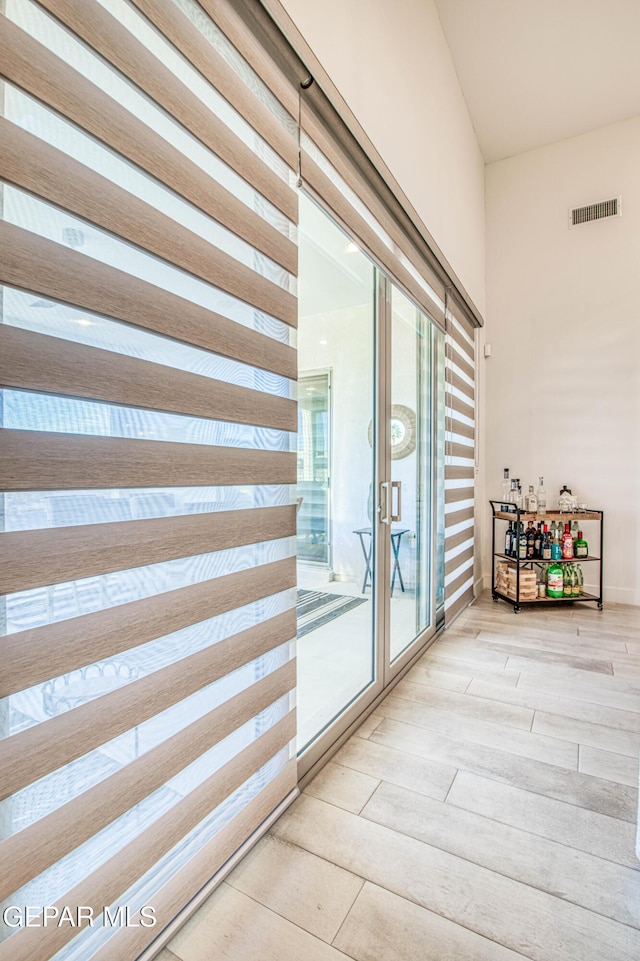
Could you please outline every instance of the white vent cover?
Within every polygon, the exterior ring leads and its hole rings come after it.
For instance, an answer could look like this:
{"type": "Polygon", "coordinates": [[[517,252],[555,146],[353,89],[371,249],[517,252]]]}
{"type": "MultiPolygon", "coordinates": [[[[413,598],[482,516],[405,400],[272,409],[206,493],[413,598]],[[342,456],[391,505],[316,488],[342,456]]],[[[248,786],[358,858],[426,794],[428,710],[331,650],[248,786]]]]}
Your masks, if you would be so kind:
{"type": "Polygon", "coordinates": [[[569,227],[574,227],[594,221],[605,218],[622,216],[622,212],[621,195],[612,199],[572,209],[569,212],[569,227]]]}

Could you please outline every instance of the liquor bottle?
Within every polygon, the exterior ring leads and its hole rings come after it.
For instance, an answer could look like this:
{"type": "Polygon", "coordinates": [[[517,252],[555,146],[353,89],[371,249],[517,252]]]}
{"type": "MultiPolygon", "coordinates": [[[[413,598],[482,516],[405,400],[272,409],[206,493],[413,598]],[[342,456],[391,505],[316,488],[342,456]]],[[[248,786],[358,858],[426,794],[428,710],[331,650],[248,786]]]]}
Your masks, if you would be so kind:
{"type": "Polygon", "coordinates": [[[565,565],[563,573],[563,598],[570,598],[572,595],[572,582],[571,565],[565,565]]]}
{"type": "Polygon", "coordinates": [[[572,596],[575,597],[579,596],[581,592],[579,585],[579,580],[577,566],[572,564],[572,578],[571,582],[572,590],[572,596]]]}
{"type": "Polygon", "coordinates": [[[524,505],[524,500],[520,483],[520,479],[516,478],[516,491],[515,502],[517,509],[522,510],[524,505]]]}
{"type": "Polygon", "coordinates": [[[530,521],[526,533],[526,557],[530,560],[535,558],[535,545],[536,531],[532,521],[530,521]]]}
{"type": "Polygon", "coordinates": [[[534,549],[534,558],[542,558],[542,523],[538,522],[535,538],[534,549]]]}
{"type": "Polygon", "coordinates": [[[578,535],[574,543],[574,556],[581,558],[586,558],[588,555],[588,544],[584,538],[582,531],[578,531],[578,535]]]}
{"type": "Polygon", "coordinates": [[[568,560],[573,558],[574,554],[574,545],[573,536],[571,535],[569,523],[565,523],[565,530],[562,539],[562,558],[568,560]]]}
{"type": "Polygon", "coordinates": [[[509,468],[505,468],[503,472],[503,479],[501,485],[501,511],[507,511],[510,498],[509,498],[511,486],[509,478],[509,468]]]}
{"type": "Polygon", "coordinates": [[[563,569],[561,564],[553,564],[549,566],[547,576],[547,596],[554,598],[563,598],[563,569]]]}
{"type": "Polygon", "coordinates": [[[510,520],[505,536],[505,554],[508,556],[512,556],[512,541],[514,530],[513,522],[510,520]]]}
{"type": "Polygon", "coordinates": [[[517,483],[515,478],[511,480],[510,485],[509,498],[509,502],[515,505],[517,498],[517,483]]]}
{"type": "Polygon", "coordinates": [[[542,559],[546,560],[550,560],[552,555],[551,552],[551,539],[546,523],[543,528],[542,543],[541,555],[542,559]]]}
{"type": "Polygon", "coordinates": [[[529,485],[529,490],[525,500],[525,508],[528,513],[537,513],[538,506],[538,502],[536,494],[534,493],[534,489],[533,485],[529,485]]]}
{"type": "Polygon", "coordinates": [[[571,523],[571,533],[575,541],[578,535],[578,521],[574,519],[571,523]]]}
{"type": "Polygon", "coordinates": [[[539,514],[546,514],[546,490],[544,489],[543,478],[541,475],[539,478],[539,487],[537,492],[538,506],[537,510],[539,514]]]}
{"type": "Polygon", "coordinates": [[[562,556],[562,549],[560,541],[559,533],[559,529],[556,524],[551,547],[551,559],[556,560],[560,560],[562,556]]]}
{"type": "Polygon", "coordinates": [[[522,522],[520,522],[519,527],[520,528],[518,536],[518,555],[517,555],[519,559],[526,559],[527,555],[527,536],[522,522]]]}
{"type": "Polygon", "coordinates": [[[577,565],[578,581],[578,594],[581,595],[584,593],[584,578],[582,570],[581,565],[577,565]]]}

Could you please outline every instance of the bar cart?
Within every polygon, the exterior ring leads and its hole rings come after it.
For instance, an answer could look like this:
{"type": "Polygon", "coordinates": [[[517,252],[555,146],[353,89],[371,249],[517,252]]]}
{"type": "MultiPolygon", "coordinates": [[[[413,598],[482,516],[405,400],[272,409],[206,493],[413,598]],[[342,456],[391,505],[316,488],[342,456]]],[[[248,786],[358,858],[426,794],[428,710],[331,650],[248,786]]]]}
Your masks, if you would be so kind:
{"type": "Polygon", "coordinates": [[[522,605],[567,604],[581,602],[592,602],[597,604],[598,611],[603,609],[603,512],[598,510],[575,511],[571,512],[548,511],[543,514],[527,512],[510,503],[507,510],[501,509],[507,506],[502,501],[490,500],[492,512],[492,599],[496,603],[501,599],[513,604],[515,613],[520,613],[522,605]],[[549,524],[553,521],[570,522],[575,520],[582,524],[588,522],[598,524],[597,551],[593,553],[593,536],[589,534],[589,554],[585,557],[555,560],[515,557],[504,552],[506,530],[499,526],[502,537],[496,541],[496,523],[501,521],[515,523],[518,530],[520,523],[526,525],[531,521],[549,524]],[[546,567],[554,563],[565,565],[577,562],[599,564],[598,594],[584,592],[577,596],[559,598],[530,596],[530,592],[524,590],[523,586],[531,577],[537,566],[546,567]],[[497,581],[498,564],[507,562],[512,572],[508,582],[514,589],[500,590],[497,581]]]}

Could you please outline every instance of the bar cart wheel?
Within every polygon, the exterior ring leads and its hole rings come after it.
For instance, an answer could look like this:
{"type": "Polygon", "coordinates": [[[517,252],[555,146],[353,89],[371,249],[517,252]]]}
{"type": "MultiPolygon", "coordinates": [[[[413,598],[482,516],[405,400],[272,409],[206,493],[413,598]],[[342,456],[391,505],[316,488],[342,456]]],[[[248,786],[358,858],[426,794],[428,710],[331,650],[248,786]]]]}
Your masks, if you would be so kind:
{"type": "Polygon", "coordinates": [[[499,598],[496,594],[492,594],[492,599],[494,603],[498,603],[499,599],[499,598]]]}
{"type": "Polygon", "coordinates": [[[514,611],[517,615],[518,614],[521,612],[521,606],[517,605],[514,605],[514,611]]]}
{"type": "Polygon", "coordinates": [[[603,603],[599,601],[597,607],[599,611],[602,611],[603,609],[603,603]]]}

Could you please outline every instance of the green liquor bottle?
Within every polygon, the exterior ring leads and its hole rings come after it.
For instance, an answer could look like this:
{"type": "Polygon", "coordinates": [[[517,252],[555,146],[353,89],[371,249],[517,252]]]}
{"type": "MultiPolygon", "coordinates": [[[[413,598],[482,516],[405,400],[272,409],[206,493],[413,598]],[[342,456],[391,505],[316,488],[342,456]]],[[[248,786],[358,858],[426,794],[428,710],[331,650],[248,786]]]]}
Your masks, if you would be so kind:
{"type": "Polygon", "coordinates": [[[571,571],[572,565],[565,565],[563,573],[563,598],[571,598],[572,594],[572,575],[571,571]]]}
{"type": "Polygon", "coordinates": [[[574,543],[574,555],[578,558],[586,558],[588,555],[588,544],[584,538],[582,531],[578,531],[578,535],[574,543]]]}
{"type": "Polygon", "coordinates": [[[554,598],[563,598],[563,570],[562,565],[555,563],[549,566],[547,574],[547,596],[554,598]]]}
{"type": "Polygon", "coordinates": [[[576,597],[580,595],[581,591],[580,591],[578,574],[577,565],[571,565],[571,591],[572,597],[576,597]]]}

